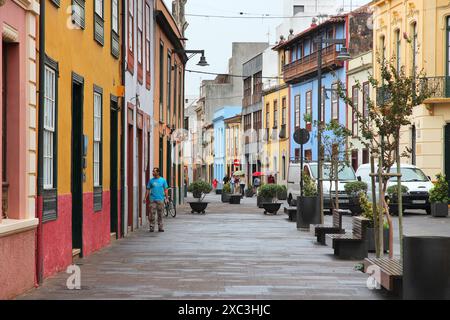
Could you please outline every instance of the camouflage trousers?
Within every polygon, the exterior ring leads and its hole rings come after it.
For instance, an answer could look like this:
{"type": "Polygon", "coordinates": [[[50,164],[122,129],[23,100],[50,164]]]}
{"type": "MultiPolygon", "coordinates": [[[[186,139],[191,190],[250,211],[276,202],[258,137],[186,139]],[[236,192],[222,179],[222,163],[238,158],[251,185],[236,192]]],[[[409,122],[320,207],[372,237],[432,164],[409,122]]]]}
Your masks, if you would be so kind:
{"type": "Polygon", "coordinates": [[[164,202],[162,201],[155,201],[150,203],[149,221],[150,227],[154,227],[155,225],[155,214],[157,214],[158,226],[159,230],[163,228],[163,216],[162,218],[164,207],[164,202]]]}

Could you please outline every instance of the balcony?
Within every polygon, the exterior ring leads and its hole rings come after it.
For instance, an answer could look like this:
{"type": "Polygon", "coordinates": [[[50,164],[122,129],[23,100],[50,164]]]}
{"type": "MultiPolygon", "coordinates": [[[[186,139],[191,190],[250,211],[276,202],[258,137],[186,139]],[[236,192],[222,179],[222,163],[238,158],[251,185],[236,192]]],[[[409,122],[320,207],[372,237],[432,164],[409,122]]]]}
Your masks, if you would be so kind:
{"type": "Polygon", "coordinates": [[[281,126],[281,129],[279,133],[279,138],[282,139],[288,138],[287,137],[287,131],[286,124],[285,124],[281,126]]]}
{"type": "Polygon", "coordinates": [[[419,81],[421,86],[427,86],[430,91],[432,92],[430,98],[426,99],[425,103],[448,103],[450,98],[450,76],[441,76],[439,77],[431,77],[423,78],[419,81]]]}
{"type": "MultiPolygon", "coordinates": [[[[298,60],[284,66],[283,69],[283,73],[284,81],[290,84],[300,82],[304,78],[308,77],[317,72],[318,64],[318,53],[317,51],[298,60]]],[[[339,53],[336,49],[336,45],[332,45],[327,47],[322,50],[322,68],[324,71],[332,69],[343,66],[343,62],[337,59],[339,53]]]]}
{"type": "Polygon", "coordinates": [[[271,140],[276,141],[278,140],[279,132],[278,128],[276,127],[275,126],[272,130],[271,140]]]}

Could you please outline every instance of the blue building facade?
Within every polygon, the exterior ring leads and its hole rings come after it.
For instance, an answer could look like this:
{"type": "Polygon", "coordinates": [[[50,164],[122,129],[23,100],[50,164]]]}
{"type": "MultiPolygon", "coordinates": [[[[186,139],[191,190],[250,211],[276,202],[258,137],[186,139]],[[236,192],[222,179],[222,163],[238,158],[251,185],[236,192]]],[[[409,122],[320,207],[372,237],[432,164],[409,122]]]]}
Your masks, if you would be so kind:
{"type": "Polygon", "coordinates": [[[226,152],[226,134],[225,119],[233,117],[241,113],[243,107],[237,106],[225,106],[214,113],[213,123],[214,131],[214,178],[219,181],[219,186],[223,185],[222,184],[222,180],[226,173],[226,166],[225,161],[226,155],[225,150],[226,152]]]}
{"type": "MultiPolygon", "coordinates": [[[[307,128],[310,132],[310,140],[304,146],[304,152],[302,156],[309,161],[318,161],[317,129],[313,124],[318,121],[318,96],[320,91],[317,78],[318,60],[317,45],[313,40],[320,36],[324,38],[335,39],[347,39],[347,15],[336,16],[318,25],[315,25],[286,41],[282,42],[274,49],[284,55],[285,64],[283,68],[284,81],[290,85],[290,128],[292,133],[299,128],[307,128]],[[305,123],[305,114],[309,114],[312,121],[305,123]]],[[[347,121],[347,107],[343,100],[339,98],[336,90],[338,81],[345,84],[347,79],[345,63],[336,59],[342,46],[336,45],[323,44],[322,57],[322,121],[328,123],[334,120],[345,126],[347,121]]],[[[300,145],[290,138],[290,148],[291,160],[300,160],[300,145]]],[[[345,140],[342,145],[345,149],[345,140]]]]}

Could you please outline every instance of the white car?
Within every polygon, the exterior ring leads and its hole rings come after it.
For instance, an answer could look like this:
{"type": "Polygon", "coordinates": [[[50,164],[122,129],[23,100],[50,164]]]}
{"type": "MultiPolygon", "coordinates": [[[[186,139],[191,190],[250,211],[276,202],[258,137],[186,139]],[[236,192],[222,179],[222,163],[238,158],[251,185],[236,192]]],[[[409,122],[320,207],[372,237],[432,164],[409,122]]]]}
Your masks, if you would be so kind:
{"type": "MultiPolygon", "coordinates": [[[[419,209],[426,210],[427,214],[430,214],[429,192],[434,186],[429,177],[428,178],[422,170],[413,165],[405,164],[401,164],[401,184],[408,188],[408,193],[403,196],[403,209],[419,209]]],[[[356,173],[357,177],[368,184],[368,197],[372,200],[372,191],[370,173],[370,164],[363,164],[358,169],[356,173]]],[[[393,177],[388,182],[388,187],[397,185],[397,178],[393,177]]],[[[391,168],[390,172],[395,173],[397,172],[397,166],[395,165],[391,168]]],[[[379,195],[378,184],[377,182],[376,197],[378,201],[379,195]]]]}
{"type": "MultiPolygon", "coordinates": [[[[345,191],[345,183],[356,181],[358,180],[352,167],[344,164],[341,164],[339,175],[338,187],[339,201],[340,208],[350,210],[351,206],[350,200],[345,191]]],[[[296,200],[299,195],[300,197],[300,163],[290,163],[288,173],[288,203],[291,205],[296,205],[296,200]]],[[[330,186],[329,175],[331,163],[323,163],[323,180],[324,208],[325,210],[331,209],[330,194],[330,188],[332,193],[332,197],[334,197],[335,183],[333,182],[330,186]]],[[[317,184],[317,162],[309,162],[304,164],[304,173],[313,179],[312,180],[317,184]]]]}

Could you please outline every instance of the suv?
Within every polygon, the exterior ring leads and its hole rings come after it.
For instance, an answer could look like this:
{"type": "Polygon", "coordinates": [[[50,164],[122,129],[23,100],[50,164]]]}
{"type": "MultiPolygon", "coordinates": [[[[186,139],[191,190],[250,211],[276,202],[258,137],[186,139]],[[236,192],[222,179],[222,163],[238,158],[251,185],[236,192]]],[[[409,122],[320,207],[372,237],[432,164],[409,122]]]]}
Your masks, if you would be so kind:
{"type": "MultiPolygon", "coordinates": [[[[352,167],[343,163],[340,166],[338,186],[338,198],[340,209],[345,209],[350,211],[351,207],[350,199],[346,193],[345,188],[345,184],[349,182],[357,181],[355,173],[352,167]]],[[[296,205],[296,200],[298,196],[300,196],[300,163],[289,163],[288,182],[288,203],[293,206],[296,205]]],[[[323,163],[323,184],[324,206],[324,210],[331,210],[332,207],[330,199],[330,188],[331,190],[331,196],[334,198],[335,183],[333,181],[330,186],[329,176],[331,163],[323,163]]],[[[317,183],[317,162],[310,162],[304,164],[303,170],[305,174],[312,178],[313,181],[317,183]]]]}
{"type": "MultiPolygon", "coordinates": [[[[429,215],[431,212],[429,198],[429,192],[434,186],[430,178],[426,176],[422,170],[413,165],[405,164],[401,164],[401,184],[408,188],[408,193],[403,196],[403,209],[420,209],[425,210],[429,215]]],[[[363,164],[358,169],[356,173],[357,177],[368,184],[368,197],[372,199],[370,171],[370,164],[363,164]]],[[[397,185],[397,178],[393,177],[388,182],[388,187],[397,185]]],[[[397,166],[395,165],[391,167],[390,172],[394,173],[397,172],[397,166]]],[[[379,196],[379,191],[377,187],[376,193],[377,201],[379,196]]],[[[374,170],[377,170],[377,165],[374,170]]]]}

